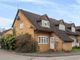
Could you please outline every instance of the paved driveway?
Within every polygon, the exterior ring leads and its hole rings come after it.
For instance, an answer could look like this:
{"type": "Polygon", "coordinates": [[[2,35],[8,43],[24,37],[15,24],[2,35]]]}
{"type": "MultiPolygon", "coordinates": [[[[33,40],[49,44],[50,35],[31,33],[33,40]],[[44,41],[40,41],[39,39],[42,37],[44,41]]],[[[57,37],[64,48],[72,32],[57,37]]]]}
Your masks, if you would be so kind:
{"type": "Polygon", "coordinates": [[[13,52],[12,54],[12,52],[8,52],[3,50],[0,50],[0,60],[80,60],[80,55],[71,56],[67,56],[55,57],[33,57],[27,56],[17,55],[13,52]]]}

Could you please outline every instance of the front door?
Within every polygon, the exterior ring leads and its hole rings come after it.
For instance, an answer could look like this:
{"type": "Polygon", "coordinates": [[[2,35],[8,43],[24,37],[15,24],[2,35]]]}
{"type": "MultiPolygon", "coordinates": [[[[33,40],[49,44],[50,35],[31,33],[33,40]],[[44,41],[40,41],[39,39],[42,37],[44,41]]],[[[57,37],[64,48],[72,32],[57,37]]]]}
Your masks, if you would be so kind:
{"type": "Polygon", "coordinates": [[[54,37],[50,37],[50,49],[54,49],[54,37]]]}

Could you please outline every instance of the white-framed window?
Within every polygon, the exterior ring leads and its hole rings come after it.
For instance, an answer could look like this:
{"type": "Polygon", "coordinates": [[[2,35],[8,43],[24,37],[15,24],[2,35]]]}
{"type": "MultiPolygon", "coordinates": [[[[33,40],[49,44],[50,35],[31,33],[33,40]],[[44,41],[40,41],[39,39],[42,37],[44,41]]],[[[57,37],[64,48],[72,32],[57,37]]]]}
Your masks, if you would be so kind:
{"type": "Polygon", "coordinates": [[[65,25],[63,24],[59,24],[59,30],[61,30],[65,31],[65,25]]]}
{"type": "Polygon", "coordinates": [[[23,29],[24,28],[24,24],[22,23],[20,23],[20,29],[23,29]]]}
{"type": "Polygon", "coordinates": [[[75,32],[75,27],[72,26],[71,29],[72,32],[75,32]]]}
{"type": "Polygon", "coordinates": [[[49,29],[50,25],[50,22],[45,20],[42,20],[42,27],[48,27],[49,29]]]}
{"type": "Polygon", "coordinates": [[[48,37],[46,36],[38,36],[38,44],[48,44],[48,37]]]}

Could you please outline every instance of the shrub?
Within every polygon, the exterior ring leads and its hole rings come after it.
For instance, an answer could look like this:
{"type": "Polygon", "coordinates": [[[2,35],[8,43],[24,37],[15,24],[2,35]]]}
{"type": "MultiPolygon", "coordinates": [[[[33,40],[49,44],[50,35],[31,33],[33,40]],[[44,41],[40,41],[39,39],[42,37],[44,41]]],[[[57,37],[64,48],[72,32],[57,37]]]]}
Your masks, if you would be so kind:
{"type": "Polygon", "coordinates": [[[12,50],[14,49],[15,41],[15,37],[13,35],[9,34],[5,35],[7,36],[3,36],[0,40],[1,40],[1,48],[9,50],[9,49],[12,50]]]}
{"type": "Polygon", "coordinates": [[[32,40],[31,35],[27,34],[23,34],[25,35],[21,35],[17,37],[16,38],[16,46],[15,44],[16,51],[25,53],[30,52],[36,52],[37,44],[37,42],[32,40]]]}

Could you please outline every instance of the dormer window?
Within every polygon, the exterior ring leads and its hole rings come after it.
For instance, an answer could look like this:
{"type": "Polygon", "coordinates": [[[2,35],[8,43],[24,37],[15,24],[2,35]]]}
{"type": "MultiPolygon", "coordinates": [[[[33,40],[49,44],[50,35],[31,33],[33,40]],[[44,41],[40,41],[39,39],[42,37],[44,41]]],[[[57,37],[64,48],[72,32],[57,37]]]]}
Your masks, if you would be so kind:
{"type": "Polygon", "coordinates": [[[48,27],[49,29],[50,25],[50,22],[45,20],[42,20],[42,27],[48,27]]]}
{"type": "Polygon", "coordinates": [[[76,24],[72,23],[71,30],[73,32],[75,32],[75,25],[76,24]]]}
{"type": "Polygon", "coordinates": [[[71,29],[72,32],[75,32],[75,27],[72,26],[71,29]]]}
{"type": "Polygon", "coordinates": [[[61,30],[65,31],[65,25],[63,24],[59,24],[59,30],[61,30]]]}
{"type": "Polygon", "coordinates": [[[65,31],[65,27],[64,22],[65,21],[61,20],[60,19],[59,30],[61,30],[65,31]]]}

